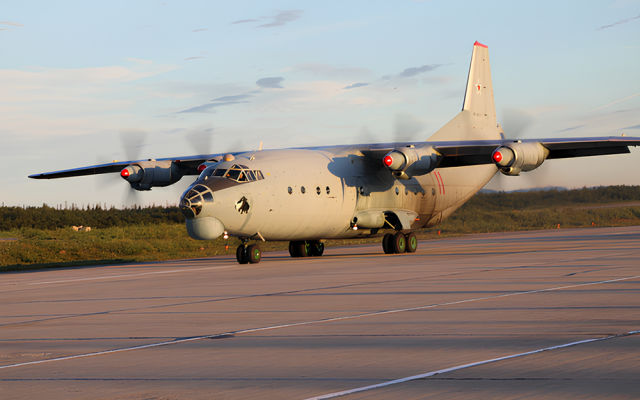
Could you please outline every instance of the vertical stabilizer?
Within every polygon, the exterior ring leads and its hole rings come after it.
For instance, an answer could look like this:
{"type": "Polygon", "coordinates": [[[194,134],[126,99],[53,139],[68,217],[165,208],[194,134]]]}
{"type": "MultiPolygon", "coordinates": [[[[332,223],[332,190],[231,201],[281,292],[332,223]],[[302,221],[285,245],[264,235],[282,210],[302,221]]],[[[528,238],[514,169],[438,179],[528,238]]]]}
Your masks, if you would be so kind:
{"type": "Polygon", "coordinates": [[[488,47],[475,41],[473,50],[462,111],[447,124],[430,137],[428,141],[453,141],[502,139],[501,129],[497,124],[491,75],[488,47]]]}

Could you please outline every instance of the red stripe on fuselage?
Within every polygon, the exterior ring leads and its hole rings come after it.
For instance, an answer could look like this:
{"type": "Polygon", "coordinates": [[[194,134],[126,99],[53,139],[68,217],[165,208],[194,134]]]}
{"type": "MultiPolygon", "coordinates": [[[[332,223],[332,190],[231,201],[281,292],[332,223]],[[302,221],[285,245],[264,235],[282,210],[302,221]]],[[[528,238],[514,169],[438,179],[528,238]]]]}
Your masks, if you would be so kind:
{"type": "Polygon", "coordinates": [[[442,194],[445,194],[445,186],[444,181],[442,177],[438,171],[437,173],[440,179],[440,181],[442,184],[442,194]]]}
{"type": "Polygon", "coordinates": [[[433,171],[435,172],[433,174],[438,184],[439,190],[439,194],[442,194],[442,187],[439,176],[438,177],[438,172],[433,171]]]}

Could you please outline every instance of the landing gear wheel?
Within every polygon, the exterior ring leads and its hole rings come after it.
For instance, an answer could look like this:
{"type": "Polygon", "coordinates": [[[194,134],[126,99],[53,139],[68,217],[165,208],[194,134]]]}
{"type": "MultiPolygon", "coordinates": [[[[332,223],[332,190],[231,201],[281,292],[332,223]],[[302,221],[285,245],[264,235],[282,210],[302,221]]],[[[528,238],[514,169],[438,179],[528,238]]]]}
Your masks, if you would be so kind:
{"type": "Polygon", "coordinates": [[[237,248],[236,253],[236,257],[239,264],[247,264],[249,261],[246,249],[244,245],[242,244],[237,248]]]}
{"type": "Polygon", "coordinates": [[[249,245],[246,250],[246,259],[247,257],[249,263],[259,263],[261,259],[261,250],[257,244],[252,244],[254,245],[249,245]]]}
{"type": "Polygon", "coordinates": [[[323,243],[319,241],[311,241],[309,246],[310,248],[310,256],[314,256],[317,257],[322,256],[322,255],[324,251],[324,243],[323,243]]]}
{"type": "Polygon", "coordinates": [[[392,244],[391,248],[392,248],[394,253],[404,253],[406,250],[406,238],[404,234],[400,232],[397,232],[392,238],[391,244],[392,244]]]}
{"type": "Polygon", "coordinates": [[[289,245],[289,252],[292,257],[309,257],[311,245],[304,241],[292,241],[289,245]]]}
{"type": "Polygon", "coordinates": [[[417,235],[413,232],[412,232],[406,235],[406,252],[409,253],[413,253],[417,250],[418,244],[417,235]]]}
{"type": "Polygon", "coordinates": [[[383,250],[385,254],[392,254],[394,253],[391,242],[392,242],[393,235],[389,233],[388,233],[383,236],[382,244],[383,250]]]}

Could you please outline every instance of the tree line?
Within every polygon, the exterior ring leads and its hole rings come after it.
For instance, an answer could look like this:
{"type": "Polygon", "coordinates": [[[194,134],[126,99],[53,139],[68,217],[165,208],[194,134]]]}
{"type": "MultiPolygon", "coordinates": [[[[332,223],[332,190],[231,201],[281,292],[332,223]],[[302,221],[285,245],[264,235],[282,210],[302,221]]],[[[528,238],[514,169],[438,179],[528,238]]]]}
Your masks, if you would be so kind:
{"type": "MultiPolygon", "coordinates": [[[[40,207],[0,207],[0,231],[8,231],[13,229],[30,228],[49,230],[83,225],[95,228],[120,227],[169,223],[184,224],[184,217],[176,206],[162,207],[163,206],[133,207],[128,209],[104,208],[99,205],[68,209],[58,209],[44,205],[40,207]]],[[[592,204],[599,204],[631,202],[640,202],[640,186],[610,186],[606,187],[585,188],[572,190],[555,190],[519,192],[478,193],[450,218],[464,220],[488,218],[486,213],[492,212],[531,210],[592,204]]]]}
{"type": "Polygon", "coordinates": [[[74,207],[70,209],[58,209],[44,205],[40,207],[0,207],[0,231],[7,231],[22,228],[31,228],[47,230],[52,230],[60,228],[68,228],[72,226],[88,226],[92,228],[123,227],[137,225],[148,225],[166,223],[183,223],[185,218],[176,206],[165,207],[159,206],[153,206],[143,207],[137,206],[127,209],[103,208],[99,205],[82,209],[74,207]]]}

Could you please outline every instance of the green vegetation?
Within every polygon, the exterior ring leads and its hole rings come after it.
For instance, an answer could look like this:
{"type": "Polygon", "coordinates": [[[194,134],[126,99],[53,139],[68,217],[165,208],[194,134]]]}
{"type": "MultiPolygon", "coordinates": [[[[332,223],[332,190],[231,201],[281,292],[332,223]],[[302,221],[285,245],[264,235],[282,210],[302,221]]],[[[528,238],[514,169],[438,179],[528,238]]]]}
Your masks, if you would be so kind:
{"type": "MultiPolygon", "coordinates": [[[[176,207],[152,207],[121,210],[96,207],[84,209],[60,210],[44,206],[23,208],[15,207],[0,207],[0,238],[17,238],[17,240],[0,240],[0,271],[21,269],[20,265],[47,264],[42,266],[75,266],[87,260],[127,261],[148,261],[205,257],[222,254],[234,254],[237,240],[196,241],[188,237],[183,223],[184,219],[176,207]],[[74,224],[93,227],[91,232],[77,232],[71,229],[74,224]]],[[[555,229],[559,223],[562,228],[640,225],[640,207],[591,208],[606,205],[640,202],[640,186],[615,186],[579,190],[478,194],[440,225],[420,233],[420,238],[430,238],[475,233],[544,229],[555,229]]],[[[260,244],[264,251],[287,249],[287,242],[268,242],[260,244]]],[[[327,246],[372,242],[380,239],[327,241],[327,246]]]]}

